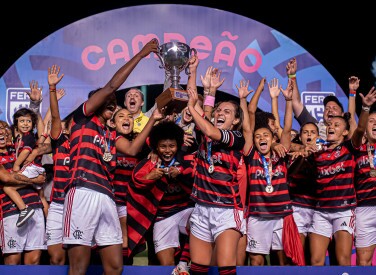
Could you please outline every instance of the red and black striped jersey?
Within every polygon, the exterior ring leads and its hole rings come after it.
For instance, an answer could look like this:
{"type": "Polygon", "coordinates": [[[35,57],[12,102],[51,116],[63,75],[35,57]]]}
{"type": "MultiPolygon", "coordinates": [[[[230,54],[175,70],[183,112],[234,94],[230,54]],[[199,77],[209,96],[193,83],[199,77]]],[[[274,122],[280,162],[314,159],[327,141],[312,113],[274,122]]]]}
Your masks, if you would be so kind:
{"type": "MultiPolygon", "coordinates": [[[[42,203],[38,194],[32,186],[23,188],[17,190],[23,200],[25,204],[34,209],[39,208],[43,208],[42,203]]],[[[12,200],[4,193],[3,189],[3,185],[0,181],[0,194],[1,204],[2,218],[6,217],[19,214],[19,210],[12,200]]],[[[1,163],[7,171],[12,171],[14,163],[16,159],[15,156],[15,152],[11,146],[6,153],[0,153],[1,163]]]]}
{"type": "Polygon", "coordinates": [[[243,209],[237,176],[238,167],[242,156],[242,152],[245,141],[242,133],[238,131],[220,130],[221,134],[220,141],[210,143],[206,141],[201,143],[197,152],[194,181],[191,197],[196,203],[207,205],[213,205],[217,207],[243,209]],[[208,159],[208,145],[212,147],[209,153],[211,153],[214,167],[214,171],[210,174],[209,169],[210,165],[208,159]]]}
{"type": "Polygon", "coordinates": [[[116,159],[116,169],[115,169],[113,182],[115,197],[115,201],[117,205],[124,206],[126,205],[128,189],[128,185],[132,178],[132,174],[133,170],[138,162],[138,159],[135,157],[128,156],[122,153],[117,152],[116,159]]]}
{"type": "Polygon", "coordinates": [[[61,133],[57,139],[51,138],[51,143],[53,158],[53,183],[50,201],[60,204],[64,204],[65,194],[65,189],[68,183],[69,178],[70,154],[70,140],[68,135],[61,133]]]}
{"type": "MultiPolygon", "coordinates": [[[[370,172],[371,168],[370,167],[370,162],[367,149],[367,144],[363,144],[360,148],[359,152],[357,152],[355,156],[356,162],[355,177],[355,185],[357,200],[357,207],[366,206],[376,206],[376,176],[371,177],[370,172]]],[[[374,165],[376,165],[375,156],[376,152],[375,148],[376,144],[369,145],[370,149],[370,157],[374,159],[374,165]]]]}
{"type": "Polygon", "coordinates": [[[311,208],[311,209],[315,208],[316,204],[316,190],[317,186],[316,179],[315,169],[312,158],[310,161],[304,159],[298,170],[293,173],[288,172],[289,192],[291,200],[293,205],[306,208],[311,208]]]}
{"type": "Polygon", "coordinates": [[[114,194],[112,182],[113,178],[113,173],[116,167],[116,151],[115,142],[117,137],[115,131],[108,129],[108,127],[102,124],[96,115],[86,115],[85,108],[85,102],[74,111],[73,122],[71,127],[70,144],[70,179],[67,189],[72,185],[81,186],[106,194],[114,199],[114,194]],[[112,159],[108,162],[103,159],[103,155],[105,151],[105,144],[107,143],[109,152],[112,154],[112,159]]]}
{"type": "Polygon", "coordinates": [[[146,180],[142,178],[157,166],[148,159],[141,160],[136,166],[133,172],[132,181],[130,181],[128,186],[129,194],[127,201],[127,215],[128,243],[129,255],[133,255],[138,253],[144,249],[144,236],[147,231],[154,222],[157,214],[163,214],[159,212],[160,206],[164,207],[163,211],[167,210],[162,217],[170,216],[189,207],[194,207],[194,202],[190,200],[190,195],[192,188],[192,168],[190,160],[184,160],[182,156],[177,156],[176,160],[183,168],[182,173],[178,175],[177,180],[171,187],[176,187],[178,183],[180,188],[176,194],[175,191],[168,193],[170,183],[165,176],[158,180],[146,180]],[[169,200],[168,205],[162,202],[165,198],[169,200]],[[175,208],[171,205],[175,202],[175,208]],[[180,195],[174,197],[178,193],[180,195]],[[182,202],[179,198],[183,198],[182,202]],[[166,208],[167,205],[172,206],[166,208]]]}
{"type": "Polygon", "coordinates": [[[353,176],[354,178],[355,158],[354,156],[355,150],[350,140],[347,140],[333,149],[329,149],[315,153],[314,157],[316,165],[317,181],[317,201],[316,208],[325,210],[327,211],[339,209],[353,209],[356,205],[356,199],[353,176]]]}
{"type": "Polygon", "coordinates": [[[262,157],[254,145],[248,154],[243,157],[246,163],[248,178],[248,195],[246,199],[247,203],[246,217],[252,216],[267,217],[284,217],[292,213],[292,206],[288,188],[287,177],[287,158],[281,158],[276,155],[271,157],[271,159],[265,158],[267,162],[272,161],[272,172],[270,176],[271,184],[274,190],[270,193],[266,192],[267,182],[267,175],[264,168],[262,157]]]}

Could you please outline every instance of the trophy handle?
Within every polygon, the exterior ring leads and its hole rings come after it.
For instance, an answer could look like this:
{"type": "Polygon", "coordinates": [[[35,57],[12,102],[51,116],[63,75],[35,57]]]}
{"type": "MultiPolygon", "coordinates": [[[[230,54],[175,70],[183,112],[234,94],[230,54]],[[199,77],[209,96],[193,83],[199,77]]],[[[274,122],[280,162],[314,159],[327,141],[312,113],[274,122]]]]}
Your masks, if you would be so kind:
{"type": "MultiPolygon", "coordinates": [[[[192,55],[198,55],[197,54],[197,50],[195,48],[191,48],[190,51],[190,57],[192,57],[192,55]],[[193,54],[192,53],[193,51],[193,54]]],[[[190,73],[189,66],[186,66],[185,71],[186,74],[189,75],[190,75],[190,73]]]]}
{"type": "Polygon", "coordinates": [[[165,63],[162,57],[161,52],[162,49],[160,45],[158,48],[158,52],[154,53],[158,56],[160,63],[161,61],[161,65],[159,65],[159,68],[165,69],[165,63]]]}

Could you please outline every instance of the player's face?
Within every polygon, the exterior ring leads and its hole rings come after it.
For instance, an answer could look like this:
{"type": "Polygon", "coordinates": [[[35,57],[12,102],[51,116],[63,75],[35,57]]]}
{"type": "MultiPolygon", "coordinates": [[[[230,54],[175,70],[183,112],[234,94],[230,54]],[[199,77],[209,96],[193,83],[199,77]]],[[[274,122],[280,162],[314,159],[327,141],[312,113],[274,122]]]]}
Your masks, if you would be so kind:
{"type": "Polygon", "coordinates": [[[259,152],[264,155],[268,155],[270,152],[271,145],[273,140],[273,135],[271,131],[269,129],[265,128],[260,128],[256,130],[254,134],[254,144],[259,152]]]}
{"type": "Polygon", "coordinates": [[[28,114],[29,115],[21,116],[19,117],[17,121],[17,127],[19,132],[23,134],[27,133],[31,131],[33,127],[32,123],[32,119],[30,115],[28,114]]]}
{"type": "Polygon", "coordinates": [[[116,97],[113,93],[111,96],[109,96],[105,103],[102,105],[99,111],[101,117],[103,118],[104,122],[106,122],[110,119],[111,119],[116,109],[117,105],[116,101],[116,97]]]}
{"type": "Polygon", "coordinates": [[[318,136],[318,133],[317,128],[315,125],[311,124],[305,124],[301,130],[301,133],[300,138],[303,145],[314,145],[318,136]]]}
{"type": "Polygon", "coordinates": [[[327,129],[327,141],[332,142],[341,142],[347,136],[348,132],[348,130],[346,130],[346,125],[345,121],[342,118],[334,117],[328,122],[327,129]]]}
{"type": "Polygon", "coordinates": [[[126,109],[121,109],[121,110],[117,112],[114,118],[115,128],[116,126],[116,131],[120,133],[125,135],[129,134],[133,131],[134,121],[132,114],[126,109]]]}
{"type": "Polygon", "coordinates": [[[7,140],[8,136],[7,131],[7,126],[3,124],[0,124],[0,148],[2,149],[6,147],[7,140]]]}
{"type": "Polygon", "coordinates": [[[366,131],[366,135],[370,143],[376,143],[376,113],[371,113],[373,114],[370,114],[368,119],[366,131]]]}
{"type": "Polygon", "coordinates": [[[219,129],[228,130],[232,130],[235,125],[239,123],[239,119],[235,117],[235,111],[236,113],[235,107],[232,103],[228,102],[223,102],[218,106],[214,112],[214,126],[218,128],[219,129]]]}
{"type": "Polygon", "coordinates": [[[158,156],[165,162],[170,162],[174,157],[178,149],[176,140],[172,140],[168,139],[166,140],[162,140],[158,142],[157,151],[158,156]]]}
{"type": "Polygon", "coordinates": [[[187,124],[191,122],[192,122],[193,118],[191,114],[188,109],[188,107],[187,107],[183,109],[182,113],[182,117],[183,121],[187,124]]]}

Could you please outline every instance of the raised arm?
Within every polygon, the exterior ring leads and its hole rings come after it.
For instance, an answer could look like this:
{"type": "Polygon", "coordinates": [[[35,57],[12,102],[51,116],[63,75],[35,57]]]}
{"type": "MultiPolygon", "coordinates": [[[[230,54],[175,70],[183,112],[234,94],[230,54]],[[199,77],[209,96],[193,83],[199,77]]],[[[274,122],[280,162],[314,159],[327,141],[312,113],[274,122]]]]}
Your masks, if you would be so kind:
{"type": "Polygon", "coordinates": [[[48,79],[50,95],[50,101],[51,123],[51,132],[50,134],[52,138],[58,138],[62,130],[61,121],[59,110],[58,101],[65,93],[66,92],[62,89],[58,91],[56,89],[57,84],[59,83],[64,76],[64,74],[59,75],[60,71],[60,67],[56,65],[51,66],[53,67],[48,68],[48,79]],[[57,97],[60,96],[60,98],[57,97]]]}
{"type": "Polygon", "coordinates": [[[359,93],[359,95],[362,99],[362,109],[357,127],[354,132],[351,138],[353,146],[356,147],[360,147],[362,143],[362,139],[367,126],[367,123],[371,106],[376,102],[376,91],[375,87],[371,87],[371,88],[367,95],[365,96],[361,93],[359,93]]]}
{"type": "Polygon", "coordinates": [[[289,79],[288,84],[286,90],[283,90],[282,87],[280,89],[283,94],[284,97],[286,102],[284,120],[284,125],[281,137],[280,142],[287,150],[288,151],[290,147],[291,143],[291,134],[293,115],[292,100],[293,102],[293,84],[291,79],[289,79]]]}
{"type": "Polygon", "coordinates": [[[255,124],[254,120],[251,124],[248,112],[247,99],[248,95],[254,91],[252,90],[248,90],[249,82],[250,81],[241,80],[239,86],[235,85],[238,90],[238,94],[240,99],[240,106],[243,112],[244,117],[243,120],[243,135],[245,139],[245,144],[243,148],[243,152],[248,152],[253,145],[253,140],[254,124],[255,124]]]}
{"type": "Polygon", "coordinates": [[[89,114],[94,112],[105,102],[107,98],[119,88],[126,80],[130,74],[141,60],[142,59],[147,56],[152,52],[158,52],[158,41],[155,39],[153,39],[150,41],[131,59],[118,70],[107,84],[97,92],[90,97],[86,103],[86,113],[89,114]]]}
{"type": "Polygon", "coordinates": [[[190,112],[196,125],[203,133],[204,134],[213,140],[219,141],[221,137],[221,133],[219,129],[215,128],[213,124],[199,114],[195,108],[196,103],[197,105],[198,97],[197,90],[193,89],[188,89],[189,100],[187,105],[190,112]]]}
{"type": "Polygon", "coordinates": [[[40,113],[40,104],[42,101],[42,86],[39,87],[38,81],[33,80],[29,82],[30,92],[26,92],[28,95],[30,100],[29,109],[30,109],[36,113],[38,118],[36,127],[38,136],[38,140],[37,143],[42,143],[44,142],[46,138],[43,134],[45,127],[43,120],[40,113]]]}
{"type": "Polygon", "coordinates": [[[138,152],[139,153],[149,134],[151,130],[154,125],[158,120],[162,119],[162,115],[159,110],[160,109],[156,108],[153,113],[153,114],[149,119],[147,123],[143,129],[132,142],[128,141],[127,139],[123,138],[118,139],[116,143],[116,149],[123,153],[131,156],[135,156],[138,152]]]}
{"type": "Polygon", "coordinates": [[[350,130],[348,136],[350,138],[351,138],[354,131],[357,127],[356,118],[356,97],[357,89],[359,88],[359,84],[360,80],[359,78],[355,76],[351,76],[349,79],[349,90],[348,107],[348,111],[351,115],[350,122],[349,120],[350,126],[350,130]]]}
{"type": "MultiPolygon", "coordinates": [[[[196,55],[195,55],[191,57],[189,61],[189,68],[190,74],[188,77],[187,89],[193,89],[197,90],[196,77],[197,79],[197,69],[199,62],[198,56],[196,55]]],[[[197,112],[201,115],[205,114],[204,113],[204,111],[197,101],[195,108],[197,112]]]]}
{"type": "Polygon", "coordinates": [[[210,121],[212,114],[212,110],[213,112],[215,98],[217,89],[224,83],[225,79],[225,78],[220,79],[221,75],[221,71],[220,71],[212,66],[209,66],[205,74],[205,76],[200,76],[202,84],[204,88],[204,109],[205,115],[210,121]]]}
{"type": "MultiPolygon", "coordinates": [[[[266,80],[265,76],[264,78],[261,79],[257,88],[248,106],[248,112],[250,116],[255,114],[256,113],[259,100],[260,97],[262,92],[263,92],[266,80]]],[[[252,120],[251,117],[250,120],[252,120]]]]}
{"type": "Polygon", "coordinates": [[[281,139],[282,132],[282,128],[280,123],[280,119],[278,109],[278,97],[280,93],[279,81],[277,78],[273,78],[268,84],[269,91],[272,102],[272,114],[274,115],[275,119],[275,125],[277,129],[277,133],[278,139],[281,139]]]}

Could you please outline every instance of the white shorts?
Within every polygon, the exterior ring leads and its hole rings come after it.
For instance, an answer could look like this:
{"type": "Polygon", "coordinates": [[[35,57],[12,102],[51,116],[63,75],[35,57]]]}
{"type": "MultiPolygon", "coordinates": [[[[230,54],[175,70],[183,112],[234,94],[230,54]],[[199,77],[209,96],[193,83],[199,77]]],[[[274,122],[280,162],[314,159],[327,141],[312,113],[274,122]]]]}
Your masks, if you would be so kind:
{"type": "Polygon", "coordinates": [[[299,234],[304,234],[306,237],[310,227],[311,226],[313,217],[314,209],[301,207],[299,206],[293,206],[293,217],[297,226],[299,234]]]}
{"type": "Polygon", "coordinates": [[[283,224],[283,217],[279,218],[272,218],[268,219],[259,217],[248,217],[247,220],[247,244],[246,251],[257,254],[270,254],[270,250],[283,250],[282,236],[283,224]]]}
{"type": "MultiPolygon", "coordinates": [[[[45,169],[43,167],[35,165],[36,164],[31,163],[26,166],[23,166],[21,170],[22,175],[23,175],[29,178],[30,179],[34,178],[44,173],[45,173],[45,169]]],[[[35,188],[39,190],[42,188],[42,185],[33,184],[34,188],[35,188]]]]}
{"type": "Polygon", "coordinates": [[[237,230],[241,234],[243,234],[245,230],[245,225],[243,215],[243,211],[230,208],[223,208],[219,207],[207,206],[196,204],[194,209],[191,215],[190,222],[191,234],[200,239],[204,241],[213,243],[219,235],[223,232],[228,229],[233,229],[237,230]]]}
{"type": "Polygon", "coordinates": [[[63,224],[63,245],[75,244],[88,246],[92,246],[93,242],[100,246],[119,244],[123,243],[122,233],[119,219],[115,203],[108,195],[87,188],[79,187],[71,187],[66,196],[64,205],[63,224]]]}
{"type": "Polygon", "coordinates": [[[194,208],[193,207],[181,211],[167,218],[157,222],[155,222],[153,230],[153,238],[155,250],[155,253],[170,248],[176,248],[180,246],[179,239],[179,233],[183,234],[188,235],[187,228],[187,224],[189,220],[191,214],[194,208]]]}
{"type": "Polygon", "coordinates": [[[118,218],[127,217],[127,207],[125,206],[121,206],[117,205],[116,208],[117,208],[118,218]]]}
{"type": "Polygon", "coordinates": [[[38,208],[30,219],[21,227],[17,227],[16,223],[18,219],[18,215],[12,215],[3,219],[1,227],[3,232],[0,235],[2,245],[2,251],[4,254],[15,253],[21,253],[24,251],[43,250],[47,249],[46,243],[45,228],[44,214],[42,209],[38,208]]]}
{"type": "Polygon", "coordinates": [[[332,237],[334,233],[341,230],[349,232],[352,236],[354,234],[355,222],[355,212],[352,208],[348,210],[344,210],[335,212],[331,212],[315,210],[313,216],[312,220],[312,224],[309,230],[309,232],[324,236],[330,238],[332,237]]]}
{"type": "Polygon", "coordinates": [[[53,202],[50,205],[48,212],[46,226],[46,230],[47,246],[49,246],[63,243],[63,213],[64,205],[53,202]]]}
{"type": "Polygon", "coordinates": [[[375,217],[376,210],[376,206],[368,206],[366,207],[357,207],[355,211],[356,215],[355,241],[355,247],[359,248],[368,247],[376,244],[376,215],[375,217]]]}

